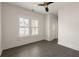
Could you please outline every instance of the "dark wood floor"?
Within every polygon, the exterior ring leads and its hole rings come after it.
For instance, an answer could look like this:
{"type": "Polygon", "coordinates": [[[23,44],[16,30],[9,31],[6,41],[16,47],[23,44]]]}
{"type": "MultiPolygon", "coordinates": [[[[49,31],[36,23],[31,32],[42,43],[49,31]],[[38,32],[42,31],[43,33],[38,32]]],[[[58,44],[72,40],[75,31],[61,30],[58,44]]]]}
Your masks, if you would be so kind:
{"type": "Polygon", "coordinates": [[[74,50],[61,46],[57,44],[57,40],[54,40],[50,42],[44,40],[42,41],[38,41],[40,42],[33,43],[26,45],[14,48],[10,49],[4,50],[2,54],[2,57],[79,57],[79,51],[74,50]]]}

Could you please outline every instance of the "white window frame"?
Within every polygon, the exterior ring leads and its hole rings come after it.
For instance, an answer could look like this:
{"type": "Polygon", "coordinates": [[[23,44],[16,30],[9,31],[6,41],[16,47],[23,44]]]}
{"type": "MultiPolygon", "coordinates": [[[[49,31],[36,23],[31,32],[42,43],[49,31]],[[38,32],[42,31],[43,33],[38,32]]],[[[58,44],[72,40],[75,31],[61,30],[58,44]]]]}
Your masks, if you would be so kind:
{"type": "Polygon", "coordinates": [[[39,20],[34,19],[30,19],[22,17],[19,17],[19,35],[20,37],[33,36],[39,35],[39,28],[40,30],[39,25],[39,20]],[[33,20],[37,21],[37,26],[32,26],[32,22],[33,20]],[[20,18],[22,18],[24,22],[24,26],[20,26],[21,22],[20,23],[20,18]],[[24,33],[23,35],[21,34],[20,29],[23,28],[24,28],[24,33]],[[28,26],[25,26],[26,22],[25,24],[25,19],[28,19],[28,26]],[[25,31],[25,29],[28,28],[28,35],[25,34],[26,29],[25,31]],[[36,31],[38,32],[35,32],[33,35],[33,29],[38,29],[36,31]]]}
{"type": "Polygon", "coordinates": [[[39,25],[39,20],[33,19],[31,19],[31,34],[32,36],[37,35],[39,35],[39,25]],[[32,21],[34,20],[38,22],[37,24],[38,26],[36,27],[37,26],[32,26],[32,21]],[[37,32],[38,33],[33,33],[33,29],[38,29],[37,32]]]}
{"type": "Polygon", "coordinates": [[[30,35],[29,30],[29,18],[28,21],[28,26],[25,25],[25,23],[26,25],[25,20],[28,18],[19,17],[19,35],[20,37],[29,36],[30,35]],[[24,23],[24,26],[20,26],[21,22],[20,21],[21,18],[23,19],[24,23]],[[23,36],[21,32],[20,32],[22,27],[23,28],[24,28],[24,33],[23,36]],[[27,31],[25,29],[28,28],[28,33],[27,36],[25,32],[27,31]]]}

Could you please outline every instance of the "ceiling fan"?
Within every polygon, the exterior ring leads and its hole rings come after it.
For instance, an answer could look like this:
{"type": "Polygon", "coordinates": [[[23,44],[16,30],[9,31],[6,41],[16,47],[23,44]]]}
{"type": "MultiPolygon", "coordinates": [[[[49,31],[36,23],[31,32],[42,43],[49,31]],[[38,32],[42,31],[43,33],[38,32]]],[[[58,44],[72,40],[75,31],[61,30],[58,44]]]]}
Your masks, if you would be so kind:
{"type": "Polygon", "coordinates": [[[38,6],[44,6],[45,9],[47,13],[49,10],[48,6],[52,3],[55,3],[53,2],[45,2],[42,4],[38,4],[38,6]]]}

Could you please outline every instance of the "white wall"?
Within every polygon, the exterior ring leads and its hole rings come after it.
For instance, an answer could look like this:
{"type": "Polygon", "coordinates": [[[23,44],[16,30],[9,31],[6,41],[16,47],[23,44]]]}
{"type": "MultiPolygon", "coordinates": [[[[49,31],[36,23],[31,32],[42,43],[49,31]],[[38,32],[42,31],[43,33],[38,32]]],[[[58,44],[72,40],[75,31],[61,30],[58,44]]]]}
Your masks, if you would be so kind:
{"type": "Polygon", "coordinates": [[[2,51],[1,44],[1,2],[0,4],[0,56],[2,51]]]}
{"type": "Polygon", "coordinates": [[[58,13],[58,44],[71,48],[79,51],[79,4],[75,4],[77,5],[74,5],[66,7],[60,9],[58,13]]]}
{"type": "Polygon", "coordinates": [[[25,9],[15,6],[7,4],[3,4],[2,7],[2,15],[3,13],[2,18],[3,18],[2,23],[3,23],[2,26],[3,31],[2,32],[2,36],[3,42],[2,40],[3,44],[3,49],[6,49],[18,46],[30,43],[38,41],[45,39],[44,36],[45,38],[45,27],[44,29],[45,25],[44,19],[45,21],[44,17],[45,19],[44,15],[43,15],[36,13],[35,13],[31,11],[27,11],[29,10],[25,9]],[[25,17],[31,19],[35,19],[39,20],[40,26],[40,31],[38,36],[34,36],[24,37],[19,37],[19,31],[18,33],[19,27],[19,17],[25,17]]]}
{"type": "Polygon", "coordinates": [[[46,38],[49,42],[50,41],[54,39],[57,39],[58,35],[58,29],[57,28],[58,20],[56,15],[55,15],[50,14],[46,15],[46,38]]]}
{"type": "Polygon", "coordinates": [[[55,15],[50,15],[51,20],[50,23],[50,32],[51,36],[53,39],[57,39],[58,37],[58,17],[55,15]]]}

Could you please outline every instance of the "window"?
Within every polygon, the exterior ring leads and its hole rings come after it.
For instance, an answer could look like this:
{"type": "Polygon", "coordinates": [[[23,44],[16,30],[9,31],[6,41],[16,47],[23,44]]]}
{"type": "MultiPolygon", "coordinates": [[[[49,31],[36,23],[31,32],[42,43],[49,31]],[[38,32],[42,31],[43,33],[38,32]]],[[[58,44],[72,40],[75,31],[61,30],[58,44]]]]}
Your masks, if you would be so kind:
{"type": "Polygon", "coordinates": [[[19,35],[20,37],[32,35],[38,35],[39,33],[39,31],[38,20],[30,20],[29,22],[29,19],[23,18],[19,18],[19,35]]]}
{"type": "Polygon", "coordinates": [[[29,19],[21,18],[19,18],[19,35],[22,36],[28,36],[29,34],[29,19]]]}
{"type": "Polygon", "coordinates": [[[39,31],[38,20],[31,20],[31,27],[32,33],[30,34],[34,35],[38,35],[38,31],[39,33],[38,29],[39,31]]]}

